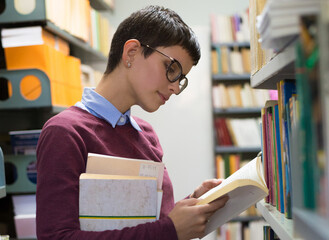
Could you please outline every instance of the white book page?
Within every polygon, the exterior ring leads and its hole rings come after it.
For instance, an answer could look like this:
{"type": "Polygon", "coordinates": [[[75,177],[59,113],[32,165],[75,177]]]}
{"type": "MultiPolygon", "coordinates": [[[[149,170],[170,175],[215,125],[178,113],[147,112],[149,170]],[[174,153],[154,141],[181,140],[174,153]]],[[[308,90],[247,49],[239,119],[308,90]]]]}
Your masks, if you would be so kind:
{"type": "MultiPolygon", "coordinates": [[[[252,180],[257,182],[263,185],[265,181],[258,176],[257,169],[259,167],[259,171],[263,170],[258,166],[257,161],[258,158],[255,158],[234,173],[224,180],[221,184],[202,195],[199,199],[204,199],[225,186],[236,180],[245,179],[252,180]]],[[[263,175],[261,172],[262,177],[263,179],[263,175]]]]}

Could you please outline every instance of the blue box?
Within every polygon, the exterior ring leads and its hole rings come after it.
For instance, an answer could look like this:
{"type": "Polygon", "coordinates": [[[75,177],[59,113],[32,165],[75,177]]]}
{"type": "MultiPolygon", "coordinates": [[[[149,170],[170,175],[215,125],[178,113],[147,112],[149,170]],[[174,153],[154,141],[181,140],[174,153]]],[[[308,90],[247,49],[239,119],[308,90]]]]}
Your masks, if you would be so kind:
{"type": "Polygon", "coordinates": [[[37,130],[32,130],[14,131],[10,131],[9,133],[10,135],[13,154],[18,155],[35,155],[37,143],[41,132],[41,129],[37,130]]]}

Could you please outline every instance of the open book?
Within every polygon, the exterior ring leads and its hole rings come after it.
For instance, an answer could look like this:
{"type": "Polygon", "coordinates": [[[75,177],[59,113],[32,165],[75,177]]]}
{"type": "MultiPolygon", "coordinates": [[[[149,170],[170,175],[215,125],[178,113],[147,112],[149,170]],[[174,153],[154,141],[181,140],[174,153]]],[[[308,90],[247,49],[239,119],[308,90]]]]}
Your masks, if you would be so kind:
{"type": "Polygon", "coordinates": [[[206,204],[224,195],[228,195],[229,199],[224,207],[216,211],[209,220],[206,227],[205,234],[206,235],[213,231],[228,221],[237,216],[248,208],[268,195],[268,189],[265,182],[264,177],[261,157],[256,157],[237,171],[223,181],[221,184],[205,193],[198,199],[202,200],[197,204],[206,204]]]}

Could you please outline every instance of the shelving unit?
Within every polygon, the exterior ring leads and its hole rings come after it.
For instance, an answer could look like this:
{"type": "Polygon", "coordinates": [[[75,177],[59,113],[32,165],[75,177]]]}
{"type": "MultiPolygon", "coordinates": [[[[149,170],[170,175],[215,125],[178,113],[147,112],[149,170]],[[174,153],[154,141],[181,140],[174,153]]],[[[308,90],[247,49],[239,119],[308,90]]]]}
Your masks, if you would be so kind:
{"type": "MultiPolygon", "coordinates": [[[[38,69],[10,70],[0,69],[0,78],[9,80],[11,92],[9,98],[4,100],[0,100],[0,117],[1,121],[0,132],[0,141],[4,154],[4,159],[0,157],[0,198],[4,197],[4,202],[9,203],[11,195],[20,194],[32,194],[36,192],[36,173],[35,169],[36,155],[15,155],[11,154],[12,151],[8,132],[15,130],[41,129],[43,125],[49,118],[62,111],[66,108],[59,105],[53,105],[51,95],[52,91],[49,77],[42,71],[38,69]],[[34,100],[27,100],[21,93],[20,88],[21,80],[26,76],[35,76],[40,82],[40,87],[42,90],[39,97],[34,100]],[[6,165],[7,177],[7,186],[2,180],[2,176],[4,179],[4,161],[6,165]]],[[[8,28],[30,26],[41,26],[54,35],[59,37],[68,42],[70,49],[70,55],[79,58],[83,64],[87,64],[100,71],[103,71],[102,67],[106,64],[107,58],[99,51],[92,48],[89,44],[61,29],[46,18],[45,4],[45,0],[35,0],[36,7],[30,14],[24,15],[18,14],[14,9],[14,1],[10,0],[4,0],[6,8],[0,15],[0,28],[8,28]]],[[[91,7],[100,11],[113,11],[113,9],[102,0],[90,0],[91,7]]],[[[5,221],[6,225],[13,212],[8,209],[1,209],[9,215],[1,217],[7,217],[5,221]]],[[[12,225],[7,229],[13,229],[12,225]]],[[[10,231],[10,235],[15,233],[10,231]]],[[[13,224],[12,220],[9,224],[13,224]]]]}
{"type": "MultiPolygon", "coordinates": [[[[27,15],[22,15],[13,10],[14,8],[14,1],[10,0],[5,0],[8,11],[3,12],[0,16],[0,26],[3,28],[10,27],[37,26],[42,26],[50,32],[57,36],[59,36],[70,44],[71,55],[75,56],[81,59],[82,63],[98,68],[99,63],[101,63],[107,60],[107,56],[105,56],[100,52],[94,49],[87,43],[73,36],[69,33],[61,29],[55,25],[46,18],[45,5],[45,0],[36,0],[36,6],[34,11],[27,15]]],[[[113,9],[102,0],[90,0],[91,6],[97,10],[102,11],[113,11],[113,9]]]]}
{"type": "Polygon", "coordinates": [[[295,69],[294,65],[295,61],[295,54],[294,43],[290,47],[286,48],[283,52],[279,53],[272,58],[270,62],[265,65],[256,73],[251,77],[251,87],[255,88],[264,89],[276,89],[276,85],[280,80],[285,79],[295,79],[295,69]]]}
{"type": "Polygon", "coordinates": [[[62,30],[51,22],[50,21],[46,21],[39,24],[43,26],[48,30],[48,31],[60,37],[66,41],[70,44],[70,47],[71,55],[75,56],[81,59],[82,63],[89,65],[93,65],[97,66],[98,65],[93,63],[97,62],[95,63],[103,62],[107,60],[107,57],[105,56],[100,52],[91,47],[89,44],[71,35],[67,32],[62,30]]]}
{"type": "MultiPolygon", "coordinates": [[[[215,140],[214,149],[214,156],[220,155],[224,156],[231,155],[241,155],[241,160],[252,159],[261,151],[261,147],[250,147],[228,146],[220,146],[217,141],[216,134],[217,128],[216,130],[215,122],[216,118],[220,117],[223,118],[256,118],[260,117],[261,109],[260,107],[235,107],[221,108],[213,106],[212,110],[214,126],[214,136],[215,140]]],[[[231,73],[225,74],[217,73],[219,74],[212,74],[212,86],[219,84],[224,84],[225,86],[242,85],[250,82],[250,74],[246,73],[240,74],[231,73]]],[[[255,221],[259,221],[263,219],[261,216],[252,216],[239,216],[235,218],[230,221],[231,223],[238,222],[240,223],[242,229],[247,228],[251,222],[255,221]]],[[[212,43],[211,48],[213,49],[223,47],[232,49],[241,48],[249,48],[250,46],[249,42],[232,42],[228,43],[212,43]]],[[[241,233],[241,237],[244,235],[241,233]]]]}
{"type": "Polygon", "coordinates": [[[214,108],[213,111],[216,116],[226,116],[230,115],[231,116],[242,115],[255,116],[259,116],[261,110],[262,109],[258,107],[255,107],[251,108],[224,108],[226,109],[220,108],[214,108]]]}
{"type": "MultiPolygon", "coordinates": [[[[261,107],[247,107],[249,108],[241,107],[235,107],[223,108],[213,107],[213,118],[219,117],[228,118],[241,118],[256,117],[260,117],[261,107]]],[[[217,84],[222,83],[226,85],[231,85],[247,83],[250,81],[250,74],[246,73],[240,74],[231,73],[225,74],[218,73],[220,74],[212,74],[212,86],[217,84]]],[[[255,148],[253,147],[249,148],[233,146],[219,146],[215,143],[215,154],[256,154],[260,151],[260,147],[255,148]]],[[[214,49],[218,47],[237,48],[250,48],[250,42],[231,42],[229,43],[212,43],[211,47],[214,49]]],[[[216,129],[213,130],[216,131],[216,129]]]]}
{"type": "Polygon", "coordinates": [[[229,153],[234,154],[232,153],[243,154],[250,153],[254,155],[255,157],[261,150],[261,148],[259,147],[248,147],[250,148],[244,147],[226,146],[216,146],[215,149],[215,153],[218,154],[225,154],[229,153]]]}
{"type": "Polygon", "coordinates": [[[293,228],[293,222],[291,219],[287,219],[284,215],[277,211],[276,207],[271,206],[271,205],[266,203],[263,201],[256,203],[257,208],[262,215],[266,221],[273,229],[280,239],[289,240],[302,240],[299,238],[294,237],[293,228]]]}
{"type": "MultiPolygon", "coordinates": [[[[320,240],[329,240],[329,218],[323,216],[316,210],[306,209],[303,202],[303,182],[301,181],[303,168],[302,164],[301,153],[302,149],[298,149],[299,139],[298,130],[292,133],[291,177],[292,185],[292,219],[288,219],[274,207],[264,201],[257,203],[257,208],[261,213],[265,220],[270,225],[281,240],[294,240],[298,239],[311,240],[315,239],[320,240]]],[[[276,89],[279,81],[283,79],[296,79],[298,85],[297,73],[295,69],[295,65],[298,59],[296,52],[296,42],[293,43],[275,56],[264,66],[251,77],[251,85],[253,88],[266,89],[276,89]]],[[[328,127],[328,99],[329,93],[328,89],[329,44],[329,21],[327,14],[329,7],[327,3],[321,1],[323,12],[318,14],[318,18],[324,17],[320,14],[325,14],[326,17],[319,21],[318,26],[319,28],[317,32],[319,41],[320,63],[320,73],[317,79],[320,85],[320,94],[322,94],[324,106],[322,110],[324,113],[323,124],[328,127]]],[[[326,165],[326,174],[328,174],[329,156],[329,150],[327,144],[324,155],[325,162],[321,164],[326,165]]],[[[328,140],[328,129],[324,134],[327,142],[328,140]]],[[[321,189],[321,191],[328,191],[328,189],[321,189]]],[[[314,117],[310,114],[309,118],[314,117]]]]}

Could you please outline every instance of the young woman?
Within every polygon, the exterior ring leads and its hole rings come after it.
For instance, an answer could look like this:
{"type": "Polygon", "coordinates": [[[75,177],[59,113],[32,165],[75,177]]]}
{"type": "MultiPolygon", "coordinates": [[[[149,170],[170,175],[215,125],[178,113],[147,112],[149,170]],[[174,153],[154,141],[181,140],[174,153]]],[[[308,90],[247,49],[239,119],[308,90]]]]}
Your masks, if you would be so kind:
{"type": "Polygon", "coordinates": [[[208,180],[201,184],[190,197],[174,203],[172,185],[166,169],[163,181],[163,196],[160,219],[157,221],[119,230],[112,230],[97,232],[81,231],[79,223],[79,175],[85,171],[88,152],[139,159],[148,159],[161,162],[163,154],[157,135],[149,124],[141,119],[131,116],[130,109],[133,105],[138,105],[148,112],[153,112],[170,99],[171,94],[180,94],[188,85],[187,74],[193,66],[197,64],[200,57],[199,45],[193,32],[176,13],[171,10],[156,6],[150,6],[134,13],[120,24],[113,38],[107,68],[102,79],[95,89],[85,88],[81,101],[52,118],[44,126],[38,143],[37,154],[37,236],[38,240],[63,239],[75,239],[148,240],[160,239],[167,240],[196,238],[203,235],[207,220],[216,210],[224,205],[227,199],[223,198],[202,206],[196,205],[198,197],[208,190],[219,184],[220,180],[208,180]]]}

